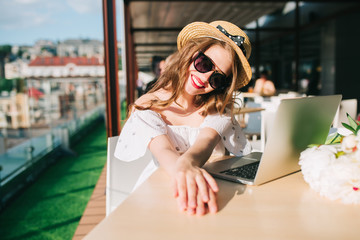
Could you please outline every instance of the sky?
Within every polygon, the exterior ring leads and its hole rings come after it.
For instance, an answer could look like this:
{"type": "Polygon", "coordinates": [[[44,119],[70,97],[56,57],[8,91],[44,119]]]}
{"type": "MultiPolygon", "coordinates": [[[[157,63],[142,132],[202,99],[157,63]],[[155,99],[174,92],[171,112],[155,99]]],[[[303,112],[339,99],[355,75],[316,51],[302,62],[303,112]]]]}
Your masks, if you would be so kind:
{"type": "Polygon", "coordinates": [[[43,39],[55,41],[62,41],[66,39],[83,38],[89,38],[103,41],[102,0],[0,0],[0,45],[6,44],[15,45],[32,45],[38,40],[43,39]]]}

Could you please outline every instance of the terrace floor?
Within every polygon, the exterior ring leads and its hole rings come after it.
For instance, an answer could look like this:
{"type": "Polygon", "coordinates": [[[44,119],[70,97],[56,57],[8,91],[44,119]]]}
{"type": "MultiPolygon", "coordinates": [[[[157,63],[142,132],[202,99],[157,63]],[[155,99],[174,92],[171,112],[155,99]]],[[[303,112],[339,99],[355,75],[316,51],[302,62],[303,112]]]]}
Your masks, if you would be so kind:
{"type": "Polygon", "coordinates": [[[81,218],[78,226],[73,237],[73,240],[81,239],[93,229],[99,222],[105,218],[106,212],[106,199],[105,195],[106,183],[106,164],[103,170],[99,179],[83,214],[81,218]]]}

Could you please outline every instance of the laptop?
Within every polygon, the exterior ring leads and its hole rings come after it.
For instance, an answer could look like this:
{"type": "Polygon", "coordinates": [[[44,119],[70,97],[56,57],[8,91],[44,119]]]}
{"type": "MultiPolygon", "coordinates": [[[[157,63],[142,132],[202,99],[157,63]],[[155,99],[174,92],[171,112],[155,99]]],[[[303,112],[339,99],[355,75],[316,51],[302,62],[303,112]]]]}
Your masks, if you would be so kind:
{"type": "Polygon", "coordinates": [[[288,99],[281,100],[276,113],[272,126],[266,139],[265,147],[263,152],[255,152],[239,157],[232,157],[228,159],[215,162],[207,163],[202,167],[206,170],[214,177],[250,185],[259,185],[287,175],[300,170],[299,159],[301,152],[307,148],[309,144],[321,144],[325,143],[327,137],[332,123],[342,97],[341,95],[332,95],[328,96],[319,96],[288,99]]]}

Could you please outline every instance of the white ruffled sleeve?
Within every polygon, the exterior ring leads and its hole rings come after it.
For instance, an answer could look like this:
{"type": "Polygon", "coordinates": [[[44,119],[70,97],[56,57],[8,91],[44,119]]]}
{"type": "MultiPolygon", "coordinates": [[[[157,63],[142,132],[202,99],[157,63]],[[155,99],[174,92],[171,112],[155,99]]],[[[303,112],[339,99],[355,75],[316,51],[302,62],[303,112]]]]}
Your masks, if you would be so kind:
{"type": "Polygon", "coordinates": [[[161,117],[161,115],[151,110],[135,110],[131,115],[123,127],[116,146],[114,156],[122,161],[129,162],[138,159],[145,155],[149,143],[153,138],[157,136],[166,134],[167,132],[166,124],[161,117]]]}
{"type": "Polygon", "coordinates": [[[223,144],[226,149],[231,153],[236,156],[240,156],[245,155],[250,153],[252,149],[250,142],[248,141],[239,124],[236,120],[231,118],[231,116],[227,115],[214,114],[212,115],[208,115],[205,119],[201,126],[201,128],[209,127],[217,131],[221,138],[223,144]]]}

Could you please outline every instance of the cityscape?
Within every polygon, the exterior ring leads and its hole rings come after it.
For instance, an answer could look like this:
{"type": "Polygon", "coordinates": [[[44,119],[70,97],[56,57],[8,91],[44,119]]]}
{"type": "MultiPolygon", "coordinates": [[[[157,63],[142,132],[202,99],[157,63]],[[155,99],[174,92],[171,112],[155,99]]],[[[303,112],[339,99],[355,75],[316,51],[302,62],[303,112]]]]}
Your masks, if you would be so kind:
{"type": "MultiPolygon", "coordinates": [[[[105,72],[103,62],[103,47],[102,42],[95,40],[70,39],[63,42],[55,43],[50,41],[42,40],[37,41],[33,46],[1,46],[2,65],[0,89],[1,89],[0,102],[0,125],[2,138],[7,137],[6,129],[14,129],[44,126],[52,121],[66,117],[71,105],[76,104],[71,108],[79,111],[84,110],[99,103],[103,102],[104,86],[103,80],[105,72]]],[[[1,147],[0,152],[4,152],[4,146],[1,147]]]]}
{"type": "MultiPolygon", "coordinates": [[[[103,43],[97,40],[85,39],[67,39],[69,40],[55,42],[46,40],[39,40],[33,46],[0,45],[0,181],[3,186],[22,171],[30,160],[36,160],[58,147],[69,148],[69,139],[95,118],[104,117],[105,109],[105,91],[104,81],[105,71],[103,59],[104,54],[103,43]]],[[[6,201],[6,196],[2,196],[2,201],[6,201]]]]}

